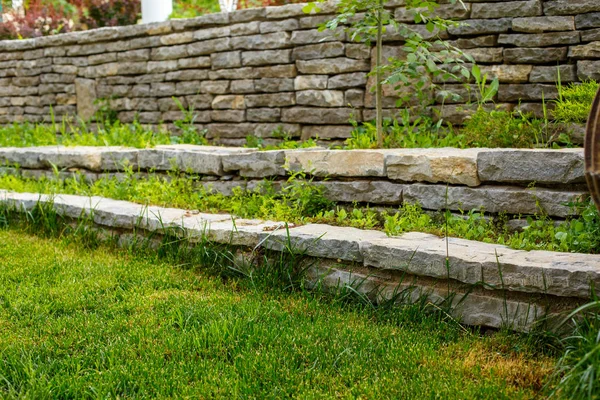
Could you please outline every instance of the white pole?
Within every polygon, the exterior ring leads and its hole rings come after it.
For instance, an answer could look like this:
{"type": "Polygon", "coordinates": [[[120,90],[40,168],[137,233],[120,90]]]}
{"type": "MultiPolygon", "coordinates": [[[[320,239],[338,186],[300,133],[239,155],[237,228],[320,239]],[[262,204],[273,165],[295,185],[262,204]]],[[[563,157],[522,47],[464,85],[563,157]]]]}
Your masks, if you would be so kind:
{"type": "Polygon", "coordinates": [[[169,17],[173,10],[172,0],[142,0],[142,23],[161,22],[166,21],[169,17]]]}

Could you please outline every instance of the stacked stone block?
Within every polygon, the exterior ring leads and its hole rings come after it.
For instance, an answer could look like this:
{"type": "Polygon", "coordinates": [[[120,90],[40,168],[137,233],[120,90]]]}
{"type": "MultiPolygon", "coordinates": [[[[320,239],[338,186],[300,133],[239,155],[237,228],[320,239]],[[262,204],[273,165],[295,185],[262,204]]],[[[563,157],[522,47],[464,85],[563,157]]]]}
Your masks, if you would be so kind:
{"type": "MultiPolygon", "coordinates": [[[[51,110],[57,118],[78,115],[86,120],[94,114],[96,99],[107,99],[122,121],[130,122],[137,118],[143,124],[170,124],[184,115],[172,98],[177,98],[185,108],[193,108],[199,128],[207,129],[208,137],[223,144],[240,144],[248,134],[268,139],[284,133],[293,138],[318,137],[329,140],[345,139],[350,133],[349,117],[359,121],[374,119],[373,78],[368,76],[373,66],[374,52],[362,44],[352,42],[345,31],[319,31],[318,26],[334,16],[335,6],[325,2],[319,14],[305,15],[299,5],[242,10],[162,23],[101,29],[26,40],[0,42],[0,124],[24,121],[48,122],[51,110]]],[[[559,73],[563,83],[587,79],[600,79],[600,2],[593,0],[563,0],[489,1],[471,0],[462,4],[442,4],[436,13],[443,17],[461,22],[440,36],[469,53],[489,77],[497,77],[501,83],[495,102],[504,109],[520,108],[538,115],[542,114],[542,101],[557,97],[556,81],[559,73]]],[[[446,120],[459,123],[470,113],[469,101],[476,98],[476,89],[447,81],[444,87],[460,94],[461,100],[449,101],[437,96],[435,106],[446,120]]],[[[384,56],[402,57],[402,35],[390,29],[384,35],[384,56]]],[[[413,13],[394,1],[388,3],[399,22],[411,23],[413,13]]],[[[386,117],[396,114],[396,93],[386,87],[384,102],[386,117]]],[[[424,35],[432,37],[421,25],[413,27],[424,35]]]]}

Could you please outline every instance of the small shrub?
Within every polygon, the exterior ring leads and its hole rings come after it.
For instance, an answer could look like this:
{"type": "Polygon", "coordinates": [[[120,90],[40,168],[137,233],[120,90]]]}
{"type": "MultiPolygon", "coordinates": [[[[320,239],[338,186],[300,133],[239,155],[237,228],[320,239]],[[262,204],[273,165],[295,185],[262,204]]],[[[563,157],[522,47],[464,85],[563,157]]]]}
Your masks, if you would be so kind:
{"type": "Polygon", "coordinates": [[[530,148],[536,145],[546,144],[548,139],[546,134],[544,121],[533,118],[529,115],[525,114],[519,112],[515,113],[507,111],[497,110],[488,111],[480,106],[475,113],[467,120],[461,132],[464,136],[464,144],[468,147],[491,147],[520,148],[530,148]]]}
{"type": "Polygon", "coordinates": [[[0,24],[0,40],[9,39],[15,39],[32,38],[70,32],[75,29],[75,21],[71,18],[63,7],[40,0],[32,0],[27,3],[27,8],[24,14],[12,10],[5,14],[4,19],[0,24]]]}
{"type": "MultiPolygon", "coordinates": [[[[464,147],[464,142],[463,135],[455,133],[453,130],[442,127],[434,123],[430,117],[426,116],[421,116],[413,117],[407,109],[400,110],[399,119],[385,119],[383,125],[383,140],[384,148],[419,148],[442,147],[464,147]]],[[[371,122],[366,122],[360,125],[355,121],[351,121],[354,127],[350,138],[345,141],[345,149],[369,149],[378,147],[377,138],[377,132],[375,124],[371,122]]]]}
{"type": "Polygon", "coordinates": [[[554,117],[557,121],[567,123],[571,122],[578,123],[586,123],[591,109],[591,106],[599,86],[597,82],[593,80],[589,80],[582,83],[572,83],[565,87],[559,86],[559,99],[555,101],[556,106],[554,110],[554,117]]]}

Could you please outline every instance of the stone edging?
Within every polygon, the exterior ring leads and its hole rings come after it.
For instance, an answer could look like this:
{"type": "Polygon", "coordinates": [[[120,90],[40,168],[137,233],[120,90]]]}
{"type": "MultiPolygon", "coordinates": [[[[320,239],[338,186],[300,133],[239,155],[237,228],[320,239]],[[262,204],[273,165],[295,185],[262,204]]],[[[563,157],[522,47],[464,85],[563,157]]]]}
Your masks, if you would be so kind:
{"type": "MultiPolygon", "coordinates": [[[[398,237],[387,237],[383,232],[316,224],[285,228],[285,223],[271,221],[236,219],[226,214],[193,213],[187,210],[149,206],[97,197],[65,195],[50,196],[37,194],[0,191],[0,202],[13,207],[17,211],[31,210],[39,202],[51,203],[59,214],[76,219],[91,214],[95,224],[110,228],[131,231],[137,228],[161,233],[166,228],[181,228],[192,238],[207,237],[215,243],[254,248],[261,247],[281,252],[288,239],[295,248],[306,250],[307,255],[337,262],[337,267],[326,271],[326,277],[330,282],[345,276],[350,280],[350,272],[343,265],[356,265],[373,272],[363,274],[371,286],[378,281],[387,283],[388,290],[393,282],[381,277],[387,273],[402,272],[418,279],[434,280],[426,286],[437,290],[448,282],[464,286],[483,288],[474,297],[479,302],[486,298],[485,304],[497,304],[490,308],[499,311],[509,303],[518,320],[529,325],[542,313],[541,298],[546,298],[550,307],[560,304],[574,304],[590,298],[590,285],[600,285],[600,256],[596,255],[514,250],[504,246],[453,238],[448,239],[449,270],[446,266],[446,239],[427,234],[408,233],[398,237]]],[[[498,326],[498,316],[493,318],[487,312],[483,325],[498,326]]],[[[471,315],[466,317],[470,322],[482,320],[471,315]]]]}
{"type": "Polygon", "coordinates": [[[315,183],[324,186],[326,194],[331,200],[342,202],[362,202],[383,205],[398,205],[404,202],[419,203],[427,210],[439,210],[446,207],[452,210],[469,210],[483,207],[489,213],[532,214],[540,211],[540,207],[550,216],[564,218],[574,211],[566,204],[586,196],[582,149],[544,150],[510,149],[455,149],[326,150],[320,149],[259,151],[255,149],[188,145],[167,145],[149,149],[139,149],[116,147],[68,147],[54,146],[19,148],[0,148],[0,164],[21,166],[24,176],[44,175],[40,171],[50,171],[53,166],[60,170],[71,171],[78,169],[91,179],[97,179],[99,173],[115,173],[123,170],[124,165],[143,171],[168,171],[173,169],[205,176],[204,185],[226,193],[236,186],[249,186],[248,180],[286,176],[289,171],[304,171],[317,178],[315,183]]]}

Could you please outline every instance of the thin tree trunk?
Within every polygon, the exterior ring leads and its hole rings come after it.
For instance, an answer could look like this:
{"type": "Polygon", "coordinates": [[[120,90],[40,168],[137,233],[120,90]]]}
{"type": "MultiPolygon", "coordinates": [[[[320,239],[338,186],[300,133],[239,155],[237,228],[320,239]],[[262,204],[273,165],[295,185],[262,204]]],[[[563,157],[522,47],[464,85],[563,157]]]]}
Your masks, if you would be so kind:
{"type": "Polygon", "coordinates": [[[382,108],[382,75],[381,71],[382,59],[382,28],[383,23],[382,19],[383,9],[383,0],[379,0],[377,16],[378,15],[377,39],[376,42],[376,120],[377,142],[379,148],[383,147],[382,108]]]}

